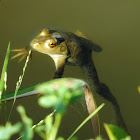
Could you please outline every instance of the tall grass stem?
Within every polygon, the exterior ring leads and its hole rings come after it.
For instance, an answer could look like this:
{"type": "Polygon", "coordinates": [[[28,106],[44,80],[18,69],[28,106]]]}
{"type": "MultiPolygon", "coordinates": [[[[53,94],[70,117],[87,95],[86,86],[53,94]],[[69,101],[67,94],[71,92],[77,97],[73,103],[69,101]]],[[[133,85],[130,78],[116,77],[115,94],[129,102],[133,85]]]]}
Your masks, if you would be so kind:
{"type": "Polygon", "coordinates": [[[14,96],[14,100],[9,114],[8,121],[9,121],[13,108],[16,100],[16,96],[19,89],[22,83],[23,79],[27,66],[28,63],[30,59],[31,50],[30,50],[26,60],[22,71],[22,75],[19,76],[19,79],[17,83],[16,82],[16,87],[14,96]]]}

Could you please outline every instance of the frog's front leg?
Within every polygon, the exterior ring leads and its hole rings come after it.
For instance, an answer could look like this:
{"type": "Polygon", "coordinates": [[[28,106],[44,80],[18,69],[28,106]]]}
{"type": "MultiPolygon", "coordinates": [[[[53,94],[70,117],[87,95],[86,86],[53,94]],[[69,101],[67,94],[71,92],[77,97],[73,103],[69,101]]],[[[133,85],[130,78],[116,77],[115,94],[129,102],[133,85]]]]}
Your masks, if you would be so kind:
{"type": "Polygon", "coordinates": [[[52,78],[53,79],[61,78],[63,74],[66,61],[66,57],[65,56],[57,55],[51,55],[51,56],[55,63],[56,70],[52,78]]]}
{"type": "MultiPolygon", "coordinates": [[[[27,47],[19,49],[14,49],[10,51],[14,52],[18,53],[17,54],[11,57],[13,58],[10,59],[14,59],[21,56],[21,57],[18,62],[20,62],[25,58],[28,56],[29,52],[30,49],[27,47]]],[[[30,54],[30,58],[31,60],[31,56],[30,54]]]]}

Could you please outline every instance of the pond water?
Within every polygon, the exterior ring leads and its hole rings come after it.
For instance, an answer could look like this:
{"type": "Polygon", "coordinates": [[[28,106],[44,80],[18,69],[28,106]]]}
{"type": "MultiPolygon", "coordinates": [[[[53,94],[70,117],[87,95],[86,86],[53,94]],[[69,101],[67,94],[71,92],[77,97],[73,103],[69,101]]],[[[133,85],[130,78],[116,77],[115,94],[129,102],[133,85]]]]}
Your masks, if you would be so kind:
{"type": "MultiPolygon", "coordinates": [[[[98,44],[104,49],[101,53],[94,53],[93,57],[99,76],[100,80],[104,82],[108,85],[120,104],[122,114],[124,118],[133,139],[139,139],[140,123],[140,109],[136,109],[140,107],[140,96],[138,93],[137,88],[140,83],[140,64],[139,66],[140,59],[139,55],[140,49],[140,43],[139,39],[140,33],[140,20],[139,16],[140,10],[140,0],[117,0],[119,1],[103,0],[98,1],[92,0],[73,0],[69,1],[63,0],[56,1],[42,0],[19,0],[1,0],[0,3],[0,70],[1,71],[7,47],[9,40],[11,43],[11,48],[22,48],[28,45],[32,39],[39,31],[45,27],[50,27],[64,31],[68,31],[73,32],[78,29],[86,35],[89,39],[98,44]]],[[[50,80],[55,69],[53,61],[49,56],[35,52],[33,56],[32,62],[29,63],[21,88],[32,86],[38,83],[50,80]]],[[[36,123],[52,110],[47,111],[38,106],[36,96],[32,96],[17,100],[10,119],[13,124],[21,119],[16,111],[16,106],[22,104],[26,109],[27,115],[33,119],[35,123],[36,123]]],[[[61,131],[59,134],[67,138],[76,127],[87,115],[85,108],[81,102],[74,106],[70,106],[61,126],[61,131]]],[[[16,59],[9,62],[8,71],[8,92],[14,91],[16,82],[20,73],[22,72],[23,62],[18,63],[16,59]]],[[[99,104],[105,101],[106,105],[100,113],[102,132],[104,136],[103,122],[110,123],[114,121],[111,105],[96,94],[97,105],[101,105],[99,104]]],[[[83,79],[83,76],[79,68],[67,66],[64,73],[64,77],[74,77],[83,79]]],[[[80,140],[92,137],[92,130],[89,122],[77,134],[80,140]]],[[[4,124],[12,103],[8,103],[5,108],[2,109],[3,112],[0,117],[0,123],[4,124]]],[[[12,52],[11,56],[14,55],[12,52]]]]}

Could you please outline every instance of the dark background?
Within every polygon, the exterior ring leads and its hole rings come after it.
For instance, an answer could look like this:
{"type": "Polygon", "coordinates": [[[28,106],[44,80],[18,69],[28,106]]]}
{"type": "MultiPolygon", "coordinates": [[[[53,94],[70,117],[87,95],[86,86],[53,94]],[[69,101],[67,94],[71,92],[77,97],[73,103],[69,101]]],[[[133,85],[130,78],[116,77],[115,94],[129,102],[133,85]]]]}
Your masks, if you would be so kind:
{"type": "MultiPolygon", "coordinates": [[[[140,52],[140,17],[139,19],[140,11],[140,0],[97,0],[49,0],[1,0],[0,3],[0,73],[1,71],[8,43],[10,40],[12,49],[17,48],[22,48],[29,44],[29,43],[39,31],[45,27],[50,27],[65,31],[74,32],[77,28],[86,35],[91,40],[103,47],[103,51],[100,53],[94,53],[93,58],[101,81],[105,82],[110,88],[116,97],[120,105],[122,114],[125,120],[133,139],[138,139],[140,127],[140,95],[138,94],[137,87],[140,83],[140,64],[139,66],[140,58],[139,56],[140,52]]],[[[46,81],[50,79],[55,69],[53,61],[49,56],[35,52],[33,56],[32,62],[29,63],[21,88],[32,86],[38,83],[46,81]]],[[[63,136],[68,137],[80,122],[87,116],[86,107],[83,102],[73,106],[70,106],[61,126],[61,130],[60,135],[63,136]]],[[[29,116],[33,119],[35,124],[52,110],[47,111],[38,106],[36,96],[18,99],[14,107],[10,120],[14,123],[20,120],[18,113],[16,111],[16,105],[22,104],[26,109],[28,117],[29,116]]],[[[14,91],[16,82],[18,80],[18,76],[22,73],[22,68],[24,63],[18,63],[16,59],[9,62],[8,71],[8,92],[14,91]]],[[[95,96],[98,105],[104,101],[106,105],[100,112],[102,133],[104,134],[103,123],[104,122],[110,123],[115,121],[111,106],[99,96],[95,96]]],[[[83,76],[79,68],[67,66],[64,73],[64,77],[74,77],[83,79],[83,76]]],[[[92,130],[89,122],[79,131],[77,135],[80,139],[84,139],[92,137],[92,130]]],[[[0,124],[4,124],[7,119],[7,115],[10,110],[12,103],[8,103],[6,106],[2,108],[2,112],[0,115],[0,124]]],[[[12,52],[11,56],[15,54],[12,52]]]]}

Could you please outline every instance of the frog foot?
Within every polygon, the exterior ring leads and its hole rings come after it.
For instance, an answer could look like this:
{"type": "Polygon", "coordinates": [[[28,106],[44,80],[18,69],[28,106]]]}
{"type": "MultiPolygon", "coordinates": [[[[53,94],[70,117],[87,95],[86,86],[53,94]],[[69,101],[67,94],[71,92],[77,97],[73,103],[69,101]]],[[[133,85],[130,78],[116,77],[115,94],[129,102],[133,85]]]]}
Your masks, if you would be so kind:
{"type": "Polygon", "coordinates": [[[29,53],[29,49],[25,48],[20,48],[22,49],[14,49],[10,51],[15,52],[16,52],[18,53],[11,58],[12,59],[14,59],[20,56],[21,56],[21,57],[18,62],[20,62],[25,58],[27,57],[29,53]]]}

